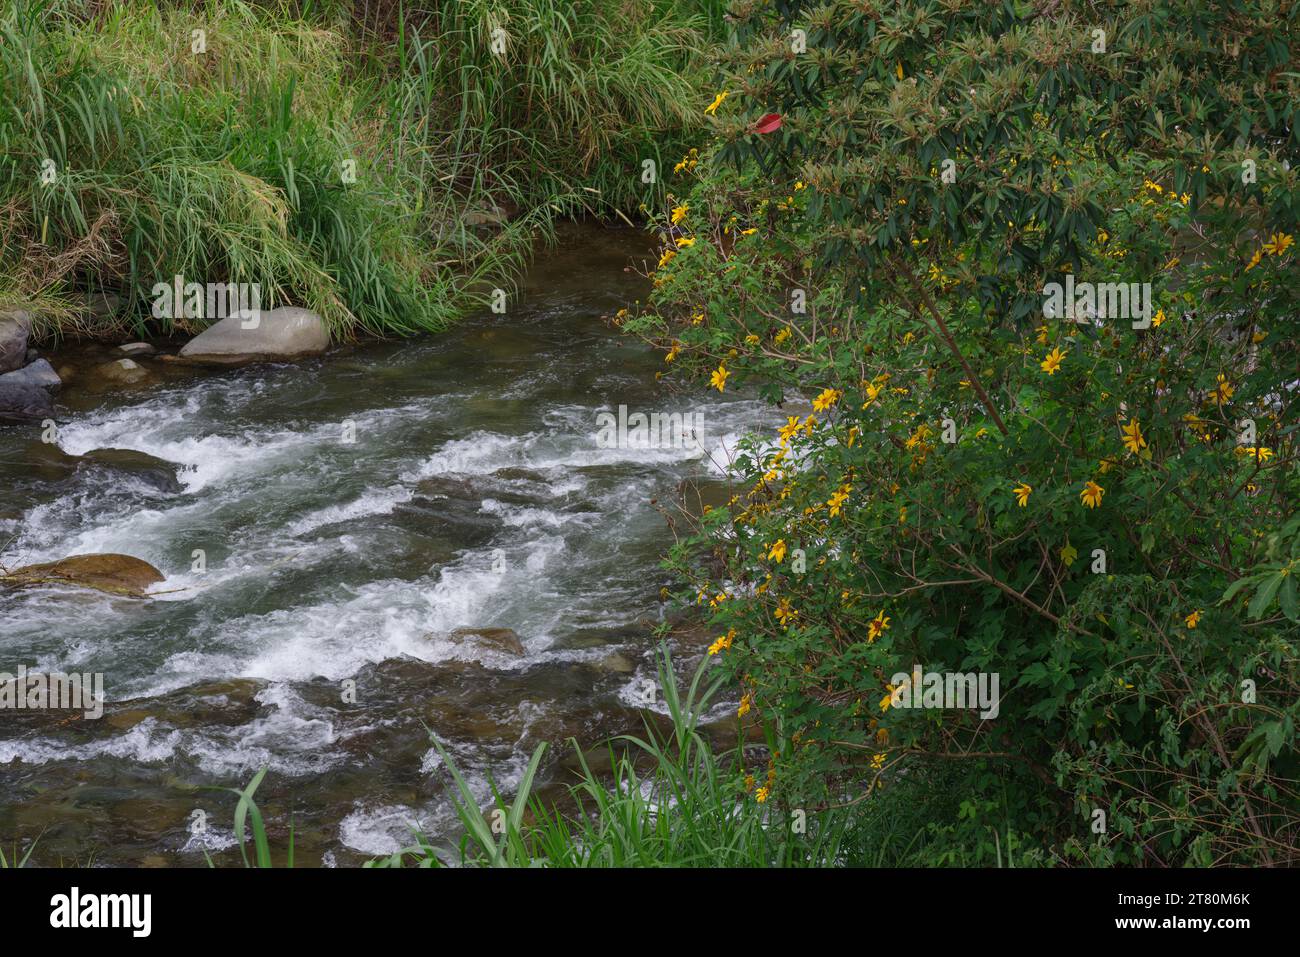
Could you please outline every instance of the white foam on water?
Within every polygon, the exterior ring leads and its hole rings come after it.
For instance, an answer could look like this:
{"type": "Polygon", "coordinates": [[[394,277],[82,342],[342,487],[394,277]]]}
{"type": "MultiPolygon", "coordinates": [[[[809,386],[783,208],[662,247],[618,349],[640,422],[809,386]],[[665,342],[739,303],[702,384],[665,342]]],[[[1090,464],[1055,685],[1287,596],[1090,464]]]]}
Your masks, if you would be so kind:
{"type": "Polygon", "coordinates": [[[339,823],[339,840],[344,845],[365,854],[387,856],[411,845],[415,836],[414,832],[420,828],[419,814],[411,807],[404,805],[383,805],[371,807],[360,804],[339,823]]]}
{"type": "Polygon", "coordinates": [[[205,773],[233,780],[265,767],[288,776],[319,774],[345,760],[333,747],[339,738],[331,722],[315,708],[306,704],[287,685],[271,685],[259,693],[256,699],[273,710],[235,728],[221,725],[204,728],[174,728],[152,715],[119,735],[74,746],[61,739],[42,737],[0,742],[0,765],[19,761],[31,765],[68,761],[79,763],[101,758],[118,758],[142,764],[164,763],[184,754],[197,761],[205,773]]]}
{"type": "Polygon", "coordinates": [[[388,514],[398,505],[410,501],[414,496],[413,490],[402,485],[395,485],[387,488],[367,492],[347,504],[329,506],[312,512],[289,524],[285,530],[288,535],[300,536],[324,527],[366,517],[388,514]]]}
{"type": "Polygon", "coordinates": [[[562,538],[544,537],[528,544],[522,554],[508,554],[505,573],[492,570],[492,549],[471,553],[458,563],[440,567],[435,576],[413,582],[393,579],[344,588],[334,600],[237,618],[200,626],[203,641],[187,640],[190,649],[172,656],[158,672],[154,694],[208,677],[235,675],[278,681],[305,681],[319,676],[334,681],[355,675],[364,666],[403,656],[434,662],[471,656],[500,667],[522,667],[520,659],[447,641],[445,635],[460,627],[489,627],[506,610],[528,600],[531,581],[565,550],[562,538]],[[193,651],[196,644],[221,650],[193,651]]]}
{"type": "Polygon", "coordinates": [[[481,508],[482,512],[499,516],[507,526],[516,527],[544,526],[551,528],[559,528],[570,525],[589,527],[598,523],[606,516],[599,512],[564,512],[545,508],[524,506],[504,503],[492,498],[482,500],[481,508]]]}
{"type": "MultiPolygon", "coordinates": [[[[221,420],[208,414],[199,417],[199,397],[191,396],[180,410],[171,407],[166,397],[154,397],[144,403],[86,416],[59,429],[58,443],[65,452],[78,456],[99,448],[133,449],[179,465],[178,478],[189,494],[235,478],[253,478],[291,460],[300,459],[307,449],[342,443],[342,422],[319,422],[303,429],[282,428],[277,430],[250,427],[227,434],[199,430],[221,420]]],[[[397,408],[372,410],[349,416],[358,435],[393,427],[393,421],[428,412],[426,405],[412,404],[397,408]]]]}
{"type": "Polygon", "coordinates": [[[180,731],[165,727],[152,716],[137,724],[121,735],[104,740],[71,746],[66,740],[40,737],[18,740],[0,740],[0,764],[9,764],[18,761],[32,765],[64,761],[79,763],[102,757],[112,757],[126,759],[140,763],[157,763],[170,759],[181,743],[182,735],[180,731]]]}

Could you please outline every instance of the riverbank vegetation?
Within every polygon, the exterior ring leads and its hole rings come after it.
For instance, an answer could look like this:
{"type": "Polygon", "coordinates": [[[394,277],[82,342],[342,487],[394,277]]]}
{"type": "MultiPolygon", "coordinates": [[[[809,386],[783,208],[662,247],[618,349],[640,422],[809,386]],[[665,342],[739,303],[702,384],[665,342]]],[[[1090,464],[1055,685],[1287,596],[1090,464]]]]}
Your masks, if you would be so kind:
{"type": "Polygon", "coordinates": [[[410,10],[401,4],[262,4],[217,0],[202,5],[15,0],[0,11],[0,300],[37,305],[37,335],[70,334],[97,338],[199,331],[194,320],[150,316],[151,288],[180,274],[188,281],[260,284],[264,305],[303,304],[322,315],[336,339],[435,330],[488,301],[492,288],[510,288],[536,239],[557,216],[588,210],[614,216],[657,201],[658,185],[641,181],[641,162],[671,150],[702,121],[696,91],[704,44],[720,23],[714,3],[572,4],[538,0],[503,5],[480,0],[410,10]],[[112,308],[82,308],[86,294],[109,293],[112,308]]]}
{"type": "Polygon", "coordinates": [[[876,5],[831,2],[820,6],[740,4],[717,84],[716,133],[672,181],[652,307],[624,322],[664,350],[666,372],[722,390],[750,387],[788,405],[788,425],[743,451],[735,498],[708,513],[672,556],[684,603],[702,608],[719,636],[715,654],[742,688],[741,710],[771,728],[773,766],[750,769],[747,801],[789,809],[881,801],[939,763],[959,800],[955,816],[934,805],[926,830],[944,834],[950,861],[971,860],[1000,833],[1043,863],[1150,866],[1295,864],[1300,812],[1297,753],[1300,530],[1295,410],[1300,379],[1296,333],[1297,95],[1295,10],[1207,10],[1204,4],[971,5],[924,2],[876,5]],[[907,706],[914,665],[928,672],[1000,676],[999,711],[907,706]],[[1052,284],[1149,283],[1150,309],[1052,308],[1052,284]]]}

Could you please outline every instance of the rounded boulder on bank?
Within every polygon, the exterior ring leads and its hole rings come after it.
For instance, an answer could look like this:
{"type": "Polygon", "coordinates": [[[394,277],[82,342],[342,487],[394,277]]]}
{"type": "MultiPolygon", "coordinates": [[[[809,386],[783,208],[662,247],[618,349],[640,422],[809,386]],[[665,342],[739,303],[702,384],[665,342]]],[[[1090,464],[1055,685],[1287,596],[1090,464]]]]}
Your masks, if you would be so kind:
{"type": "Polygon", "coordinates": [[[179,351],[180,358],[193,362],[211,364],[234,364],[264,360],[288,359],[321,354],[329,347],[329,332],[318,313],[299,307],[280,307],[250,318],[236,315],[220,320],[194,338],[179,351]]]}

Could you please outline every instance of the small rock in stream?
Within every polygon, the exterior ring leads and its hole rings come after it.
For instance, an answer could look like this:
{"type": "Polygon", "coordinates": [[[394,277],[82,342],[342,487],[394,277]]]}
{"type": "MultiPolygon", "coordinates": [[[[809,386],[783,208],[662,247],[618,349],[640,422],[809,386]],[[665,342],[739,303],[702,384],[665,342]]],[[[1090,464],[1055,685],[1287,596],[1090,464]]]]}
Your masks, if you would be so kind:
{"type": "Polygon", "coordinates": [[[451,641],[458,644],[469,643],[487,649],[515,656],[524,656],[525,649],[516,632],[507,628],[461,628],[452,631],[446,637],[451,641]]]}
{"type": "Polygon", "coordinates": [[[149,372],[128,357],[96,366],[91,370],[91,374],[99,379],[101,383],[118,386],[132,386],[142,384],[151,378],[149,372]]]}

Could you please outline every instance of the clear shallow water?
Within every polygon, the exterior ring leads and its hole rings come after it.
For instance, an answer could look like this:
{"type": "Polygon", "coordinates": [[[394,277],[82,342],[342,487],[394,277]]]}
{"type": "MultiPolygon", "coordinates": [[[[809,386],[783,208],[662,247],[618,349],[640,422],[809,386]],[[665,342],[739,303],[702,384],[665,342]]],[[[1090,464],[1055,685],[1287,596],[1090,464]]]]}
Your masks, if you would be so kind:
{"type": "MultiPolygon", "coordinates": [[[[663,357],[609,328],[602,318],[645,293],[644,281],[625,267],[646,257],[639,235],[575,227],[533,267],[521,298],[505,316],[483,315],[436,339],[358,347],[303,364],[199,372],[148,362],[164,382],[132,393],[96,394],[72,382],[61,398],[60,450],[75,456],[106,448],[135,450],[177,464],[179,485],[158,481],[146,471],[70,468],[39,443],[36,429],[0,428],[0,561],[10,567],[90,552],[123,552],[151,562],[167,577],[154,601],[132,601],[72,588],[0,592],[0,670],[104,672],[109,705],[103,720],[69,720],[66,714],[0,712],[0,841],[21,843],[44,832],[34,860],[161,865],[202,865],[204,848],[230,862],[233,800],[199,787],[241,786],[263,765],[271,769],[257,797],[283,844],[292,813],[301,864],[354,864],[409,842],[412,825],[439,836],[455,830],[427,727],[443,741],[486,801],[488,775],[508,791],[537,743],[576,737],[587,746],[640,724],[634,690],[653,670],[651,628],[661,617],[659,559],[672,537],[650,499],[671,502],[684,479],[723,486],[727,451],[747,429],[778,417],[751,397],[667,393],[654,381],[663,357]],[[597,413],[624,404],[632,411],[704,413],[703,451],[690,448],[600,448],[597,413]],[[462,628],[509,628],[518,635],[523,656],[454,638],[462,628]],[[356,703],[341,700],[347,681],[356,682],[356,703]],[[206,572],[192,569],[195,549],[205,552],[206,572]],[[208,818],[205,831],[194,834],[195,810],[208,818]]],[[[545,772],[554,787],[566,780],[559,753],[545,772]]]]}

